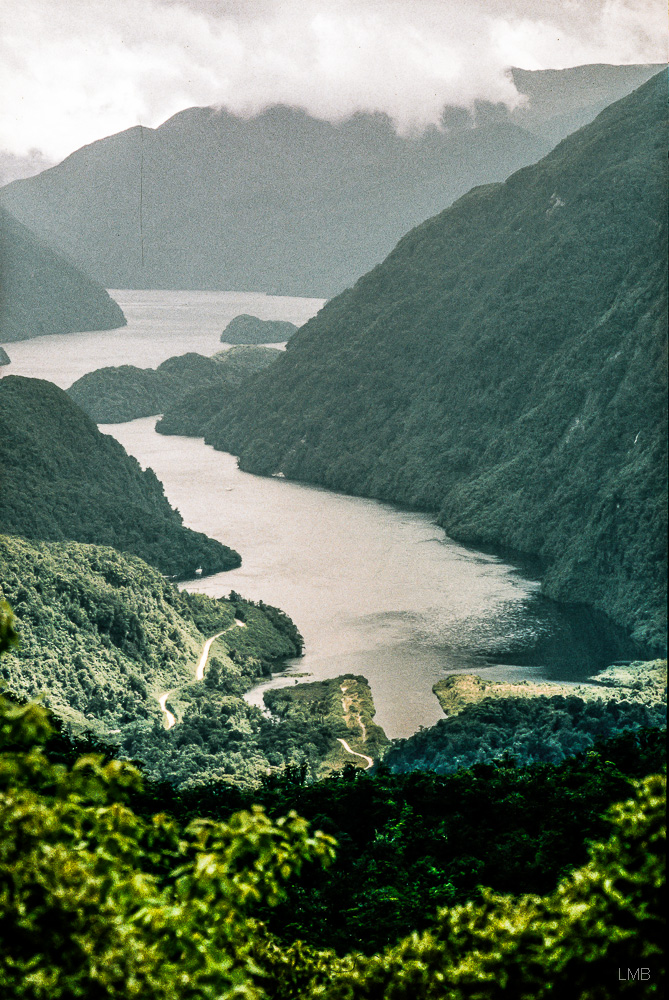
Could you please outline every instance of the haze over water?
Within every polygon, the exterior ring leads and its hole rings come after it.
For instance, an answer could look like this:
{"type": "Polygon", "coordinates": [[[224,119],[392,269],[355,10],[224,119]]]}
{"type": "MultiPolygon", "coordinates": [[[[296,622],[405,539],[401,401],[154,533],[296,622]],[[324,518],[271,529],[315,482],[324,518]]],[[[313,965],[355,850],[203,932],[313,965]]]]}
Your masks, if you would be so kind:
{"type": "MultiPolygon", "coordinates": [[[[390,737],[405,736],[443,717],[431,686],[450,672],[478,672],[494,679],[556,678],[579,681],[618,657],[629,658],[635,650],[599,615],[553,603],[540,596],[538,583],[496,557],[470,550],[451,542],[430,516],[297,483],[241,473],[233,456],[213,450],[198,439],[156,435],[154,417],[102,427],[162,479],[169,501],[181,511],[186,524],[223,541],[242,553],[242,568],[186,584],[187,588],[221,597],[233,589],[250,598],[279,606],[292,617],[305,638],[305,655],[272,681],[273,686],[296,682],[294,674],[306,674],[305,680],[326,678],[349,672],[366,676],[371,685],[379,722],[390,737]]],[[[220,349],[220,332],[237,312],[302,323],[321,306],[320,300],[291,299],[246,293],[127,291],[113,293],[128,317],[128,326],[116,331],[43,338],[8,345],[12,363],[4,372],[48,378],[65,388],[86,371],[112,363],[153,367],[170,356],[192,350],[209,355],[220,349]]],[[[249,700],[261,705],[264,685],[249,694],[249,700]]]]}

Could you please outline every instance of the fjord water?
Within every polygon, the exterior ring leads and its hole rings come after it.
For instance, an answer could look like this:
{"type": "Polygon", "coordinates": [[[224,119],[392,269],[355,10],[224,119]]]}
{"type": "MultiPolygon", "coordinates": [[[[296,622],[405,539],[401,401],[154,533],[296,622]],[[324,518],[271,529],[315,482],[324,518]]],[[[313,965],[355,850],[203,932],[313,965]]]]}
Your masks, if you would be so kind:
{"type": "Polygon", "coordinates": [[[220,342],[221,333],[232,318],[241,313],[250,313],[261,319],[282,319],[301,325],[314,315],[323,304],[321,299],[277,297],[259,293],[162,290],[110,290],[111,295],[121,307],[127,319],[127,326],[119,329],[43,337],[13,343],[8,352],[12,364],[2,369],[2,374],[16,374],[47,379],[65,389],[87,372],[103,367],[126,365],[155,368],[169,357],[191,351],[210,356],[227,346],[220,342]]]}
{"type": "MultiPolygon", "coordinates": [[[[271,686],[350,673],[363,674],[370,682],[380,724],[390,737],[405,736],[443,717],[431,686],[449,672],[477,672],[494,679],[516,680],[542,678],[580,681],[613,660],[636,654],[620,632],[596,614],[548,601],[539,594],[539,583],[497,557],[458,546],[427,515],[280,479],[259,477],[239,471],[235,457],[212,449],[197,439],[156,435],[154,417],[106,427],[143,466],[151,466],[164,484],[169,501],[180,510],[187,524],[236,548],[244,558],[240,569],[185,584],[216,597],[233,589],[247,597],[281,607],[292,617],[305,638],[305,655],[272,680],[271,686]]],[[[4,372],[48,378],[65,387],[85,372],[105,364],[153,366],[172,355],[191,350],[210,355],[220,348],[220,331],[239,312],[302,323],[320,307],[320,301],[236,293],[114,292],[128,319],[128,326],[117,331],[44,338],[10,345],[11,364],[4,372]]],[[[265,684],[249,694],[249,700],[261,705],[265,684]]]]}

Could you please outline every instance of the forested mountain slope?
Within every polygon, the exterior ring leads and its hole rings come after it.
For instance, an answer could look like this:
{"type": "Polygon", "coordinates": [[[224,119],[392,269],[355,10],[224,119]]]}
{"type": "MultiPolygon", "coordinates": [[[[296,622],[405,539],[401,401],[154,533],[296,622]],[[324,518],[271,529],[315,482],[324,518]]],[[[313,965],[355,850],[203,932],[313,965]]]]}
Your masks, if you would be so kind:
{"type": "Polygon", "coordinates": [[[294,334],[298,327],[290,322],[278,320],[262,320],[255,316],[247,314],[239,314],[230,321],[222,332],[220,340],[225,343],[242,345],[259,344],[274,344],[286,341],[294,334]]]}
{"type": "Polygon", "coordinates": [[[651,67],[594,67],[582,71],[564,70],[550,82],[527,73],[518,78],[533,113],[480,103],[469,114],[465,109],[446,108],[443,129],[431,128],[419,136],[399,136],[387,116],[361,113],[334,125],[293,108],[273,107],[248,120],[213,108],[190,108],[175,115],[157,129],[135,127],[81,148],[60,164],[33,177],[13,182],[0,192],[0,203],[108,288],[216,288],[327,296],[337,293],[383,259],[404,232],[445,207],[475,184],[502,180],[519,167],[535,161],[579,122],[578,113],[612,92],[628,92],[651,67]],[[553,119],[567,111],[562,122],[553,119]]]}
{"type": "Polygon", "coordinates": [[[151,469],[143,470],[115,439],[100,433],[91,419],[68,398],[67,394],[50,382],[9,375],[0,381],[0,465],[3,474],[0,495],[0,531],[33,539],[77,541],[109,545],[144,558],[169,576],[193,576],[198,566],[207,574],[239,566],[239,555],[221,543],[183,526],[181,515],[168,504],[162,486],[151,469]]]}
{"type": "Polygon", "coordinates": [[[118,755],[144,760],[150,774],[169,778],[173,783],[216,781],[253,782],[276,767],[311,758],[317,766],[321,759],[314,742],[325,748],[334,741],[331,733],[324,738],[315,722],[309,730],[302,719],[278,728],[245,702],[241,695],[283,659],[301,654],[302,640],[292,621],[277,608],[247,601],[235,594],[217,600],[180,590],[142,560],[107,547],[69,542],[35,542],[0,534],[0,601],[8,601],[15,614],[20,643],[0,663],[0,678],[15,697],[41,697],[62,719],[110,740],[118,755]],[[216,636],[204,680],[198,680],[196,668],[207,638],[216,636]],[[163,694],[179,723],[165,729],[163,694]]]}
{"type": "Polygon", "coordinates": [[[560,599],[594,604],[647,640],[663,642],[664,602],[666,407],[664,371],[667,295],[666,165],[666,76],[664,71],[558,146],[550,155],[500,184],[476,188],[449,209],[409,233],[383,263],[327,305],[291,339],[290,350],[235,397],[207,425],[205,440],[240,455],[243,469],[283,475],[434,510],[449,533],[461,541],[511,547],[543,558],[547,593],[560,599]]]}
{"type": "Polygon", "coordinates": [[[121,309],[104,288],[47,245],[5,210],[0,207],[0,342],[5,343],[28,339],[42,335],[112,329],[125,325],[126,321],[121,309]]]}
{"type": "Polygon", "coordinates": [[[13,694],[32,698],[42,693],[56,712],[68,719],[109,728],[147,722],[164,722],[157,700],[159,692],[194,681],[195,665],[206,637],[234,625],[236,615],[243,614],[248,623],[236,642],[244,654],[224,665],[231,691],[237,685],[242,692],[278,657],[300,654],[301,646],[297,632],[287,618],[283,635],[269,617],[250,605],[181,592],[144,561],[106,547],[69,542],[36,542],[0,534],[0,593],[12,606],[20,636],[20,646],[2,660],[2,675],[13,694]]]}
{"type": "Polygon", "coordinates": [[[155,369],[142,369],[130,365],[102,368],[85,374],[66,390],[69,396],[98,423],[116,423],[161,413],[170,415],[175,409],[187,418],[190,407],[186,399],[195,393],[195,399],[206,399],[210,393],[238,386],[244,379],[261,370],[277,358],[281,353],[279,349],[252,345],[238,345],[222,351],[210,358],[193,352],[169,358],[155,369]]]}

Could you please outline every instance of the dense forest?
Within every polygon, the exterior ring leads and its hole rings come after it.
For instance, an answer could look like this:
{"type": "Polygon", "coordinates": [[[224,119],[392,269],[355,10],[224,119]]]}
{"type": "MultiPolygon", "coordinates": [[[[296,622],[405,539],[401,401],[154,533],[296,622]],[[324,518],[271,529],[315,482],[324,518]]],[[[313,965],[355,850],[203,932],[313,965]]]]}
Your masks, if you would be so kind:
{"type": "Polygon", "coordinates": [[[93,330],[108,330],[125,325],[126,321],[121,309],[103,287],[74,266],[72,262],[56,252],[5,210],[0,207],[0,259],[2,263],[2,281],[0,285],[0,342],[9,343],[39,336],[93,330]]]}
{"type": "Polygon", "coordinates": [[[99,369],[86,374],[76,381],[67,391],[71,398],[97,423],[116,423],[161,413],[166,415],[167,420],[186,418],[193,399],[198,412],[198,400],[206,407],[206,400],[212,395],[217,401],[225,390],[240,386],[246,378],[262,370],[279,356],[280,351],[275,348],[242,345],[217,353],[212,359],[193,352],[167,359],[155,369],[142,369],[129,365],[99,369]]]}
{"type": "Polygon", "coordinates": [[[666,768],[665,730],[652,728],[618,734],[559,764],[523,766],[510,754],[493,764],[478,764],[445,777],[427,771],[396,774],[382,766],[371,772],[350,766],[315,784],[305,780],[305,769],[291,768],[251,790],[210,784],[176,791],[172,785],[149,783],[133,805],[145,815],[162,808],[185,825],[197,816],[226,821],[234,812],[259,804],[275,820],[292,809],[335,838],[338,845],[336,863],[326,871],[311,867],[289,892],[286,903],[265,918],[285,939],[296,936],[317,947],[333,946],[341,953],[354,949],[370,954],[414,930],[429,927],[439,908],[482,898],[482,886],[509,893],[551,892],[562,874],[587,860],[586,841],[602,837],[606,828],[601,816],[612,802],[631,793],[633,780],[666,768]]]}
{"type": "Polygon", "coordinates": [[[641,727],[666,726],[666,693],[664,702],[653,705],[608,699],[586,701],[576,696],[512,698],[501,700],[486,699],[477,705],[467,706],[456,717],[440,720],[432,727],[419,731],[407,739],[396,741],[383,762],[391,771],[400,773],[427,770],[440,774],[449,774],[480,762],[491,762],[509,753],[520,763],[556,763],[571,755],[587,750],[598,740],[621,731],[641,727]]]}
{"type": "Polygon", "coordinates": [[[21,634],[21,645],[3,661],[2,670],[10,691],[31,698],[42,692],[56,712],[103,732],[130,724],[162,724],[163,718],[157,702],[158,693],[191,682],[205,637],[233,627],[237,618],[246,624],[215,647],[220,678],[217,683],[231,694],[240,694],[258,679],[268,674],[273,663],[301,653],[301,639],[293,623],[278,610],[241,600],[218,600],[180,590],[142,560],[105,547],[75,543],[34,542],[0,535],[0,585],[3,597],[13,608],[21,634]]]}
{"type": "MultiPolygon", "coordinates": [[[[509,758],[499,766],[480,765],[452,776],[365,774],[353,769],[309,787],[290,769],[282,781],[249,794],[215,785],[177,794],[171,785],[142,784],[140,773],[88,739],[74,740],[52,725],[44,708],[0,697],[0,870],[7,889],[0,912],[0,930],[6,945],[0,962],[0,985],[8,995],[29,999],[90,995],[126,1000],[130,997],[190,998],[246,996],[255,1000],[371,1000],[434,1000],[447,990],[451,998],[576,995],[601,1000],[620,995],[661,997],[664,973],[663,854],[666,837],[664,740],[656,729],[621,736],[559,766],[517,768],[509,758]],[[619,965],[649,970],[642,982],[621,982],[615,975],[619,965]]],[[[2,610],[0,646],[11,644],[11,616],[2,610]]]]}
{"type": "MultiPolygon", "coordinates": [[[[140,559],[104,547],[74,543],[35,542],[0,535],[0,596],[14,608],[22,642],[0,665],[1,677],[13,695],[25,698],[41,695],[57,714],[80,731],[83,727],[112,742],[118,755],[142,761],[146,774],[182,786],[216,782],[249,785],[288,766],[303,767],[310,777],[322,772],[324,762],[343,764],[347,757],[337,739],[349,735],[342,713],[298,703],[270,718],[244,701],[243,694],[283,660],[301,655],[303,641],[293,622],[277,608],[247,601],[235,593],[220,601],[181,590],[140,559]],[[206,639],[216,635],[203,677],[196,679],[196,666],[206,639]],[[158,701],[162,694],[178,723],[168,730],[158,701]]],[[[386,741],[381,730],[368,751],[375,753],[386,741]]],[[[366,720],[371,731],[373,709],[370,696],[366,720]]]]}
{"type": "Polygon", "coordinates": [[[283,352],[277,348],[255,345],[238,345],[215,354],[213,360],[218,366],[215,378],[195,385],[178,394],[172,403],[161,411],[163,415],[156,425],[158,433],[194,436],[201,436],[205,425],[221,408],[233,389],[243,388],[246,381],[275,362],[283,352]]]}
{"type": "Polygon", "coordinates": [[[242,469],[291,477],[354,493],[396,501],[434,511],[451,536],[473,544],[496,545],[541,557],[546,592],[557,599],[593,604],[646,642],[664,646],[666,523],[666,401],[664,371],[667,301],[666,206],[666,72],[662,73],[564,141],[542,161],[511,176],[505,183],[476,188],[449,209],[409,233],[384,262],[327,305],[292,338],[290,348],[274,367],[228,398],[204,429],[206,442],[239,455],[242,469]]]}
{"type": "Polygon", "coordinates": [[[221,335],[221,342],[232,344],[268,344],[288,341],[298,328],[295,324],[286,321],[272,320],[262,320],[255,316],[247,314],[239,314],[228,323],[221,335]]]}
{"type": "Polygon", "coordinates": [[[184,526],[181,515],[168,504],[162,486],[151,469],[143,470],[115,439],[100,433],[94,422],[61,390],[49,382],[9,375],[0,381],[0,462],[4,474],[0,499],[0,524],[4,532],[33,539],[78,541],[108,545],[142,557],[167,575],[180,578],[194,576],[198,568],[209,574],[240,566],[240,555],[221,543],[184,526]]]}

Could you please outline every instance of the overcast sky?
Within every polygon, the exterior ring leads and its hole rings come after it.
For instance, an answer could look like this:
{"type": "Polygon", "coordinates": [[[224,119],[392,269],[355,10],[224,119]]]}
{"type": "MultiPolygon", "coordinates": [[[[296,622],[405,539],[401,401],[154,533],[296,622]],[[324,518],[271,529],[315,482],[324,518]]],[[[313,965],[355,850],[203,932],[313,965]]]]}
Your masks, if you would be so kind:
{"type": "Polygon", "coordinates": [[[246,115],[278,102],[301,106],[314,115],[335,119],[359,109],[387,111],[402,130],[437,121],[444,103],[468,106],[476,98],[513,103],[517,97],[505,71],[510,65],[529,69],[558,68],[594,62],[623,63],[667,61],[667,20],[665,0],[2,0],[0,21],[0,148],[21,156],[37,149],[54,161],[86,143],[139,123],[154,127],[185,106],[217,104],[246,115]]]}

